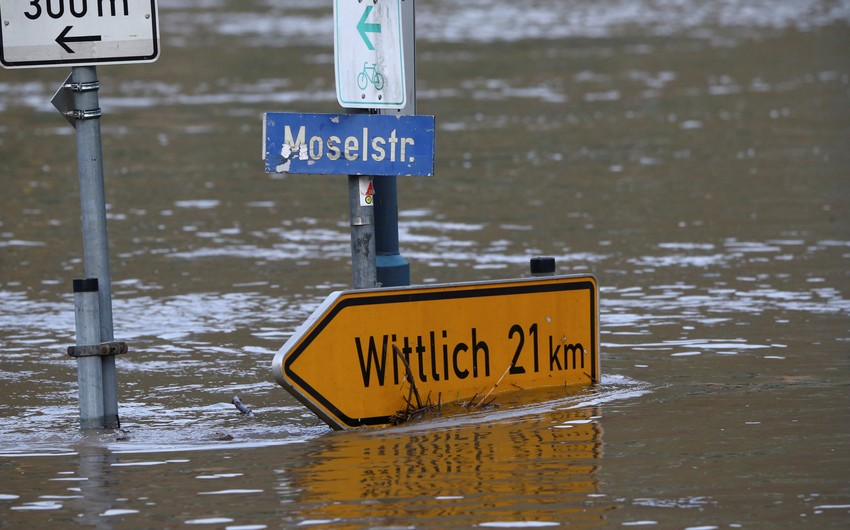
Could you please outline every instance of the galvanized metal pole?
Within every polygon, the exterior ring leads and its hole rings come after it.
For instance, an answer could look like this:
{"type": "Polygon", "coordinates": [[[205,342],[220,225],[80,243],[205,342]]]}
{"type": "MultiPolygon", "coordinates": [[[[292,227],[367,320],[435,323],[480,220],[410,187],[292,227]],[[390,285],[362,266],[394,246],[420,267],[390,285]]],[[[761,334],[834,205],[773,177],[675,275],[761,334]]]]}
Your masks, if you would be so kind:
{"type": "MultiPolygon", "coordinates": [[[[90,344],[113,341],[113,328],[111,288],[102,153],[100,119],[101,113],[98,97],[99,86],[95,66],[72,67],[71,83],[74,94],[74,111],[80,191],[85,275],[98,280],[99,294],[100,337],[94,340],[90,344]]],[[[104,428],[119,428],[115,356],[108,355],[102,358],[104,428]]]]}
{"type": "MultiPolygon", "coordinates": [[[[79,397],[80,423],[81,429],[104,428],[104,410],[102,364],[100,356],[85,356],[77,358],[78,391],[79,397]]],[[[73,280],[75,316],[76,340],[76,346],[85,346],[99,343],[101,333],[98,288],[98,280],[94,278],[73,280]]]]}
{"type": "Polygon", "coordinates": [[[353,285],[354,289],[366,289],[376,287],[375,237],[374,210],[373,205],[365,205],[361,203],[360,180],[370,178],[350,175],[348,176],[351,243],[353,285]]]}
{"type": "MultiPolygon", "coordinates": [[[[398,208],[397,177],[392,176],[375,177],[375,213],[376,256],[377,280],[382,287],[410,285],[410,264],[400,255],[398,229],[398,208]]],[[[401,10],[406,98],[406,104],[404,108],[396,110],[382,110],[381,114],[398,115],[416,115],[415,34],[415,13],[414,0],[403,0],[401,10]]]]}

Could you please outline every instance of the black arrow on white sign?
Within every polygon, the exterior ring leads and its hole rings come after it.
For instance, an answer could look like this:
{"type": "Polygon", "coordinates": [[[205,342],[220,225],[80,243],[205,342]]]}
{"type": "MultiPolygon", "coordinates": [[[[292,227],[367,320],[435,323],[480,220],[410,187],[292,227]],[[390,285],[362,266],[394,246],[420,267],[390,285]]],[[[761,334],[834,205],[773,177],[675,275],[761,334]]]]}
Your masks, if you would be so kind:
{"type": "Polygon", "coordinates": [[[67,43],[80,42],[94,42],[103,40],[101,35],[94,35],[70,37],[67,36],[73,27],[74,26],[66,26],[65,28],[55,40],[60,46],[62,46],[67,53],[75,53],[75,51],[68,46],[67,43]]]}

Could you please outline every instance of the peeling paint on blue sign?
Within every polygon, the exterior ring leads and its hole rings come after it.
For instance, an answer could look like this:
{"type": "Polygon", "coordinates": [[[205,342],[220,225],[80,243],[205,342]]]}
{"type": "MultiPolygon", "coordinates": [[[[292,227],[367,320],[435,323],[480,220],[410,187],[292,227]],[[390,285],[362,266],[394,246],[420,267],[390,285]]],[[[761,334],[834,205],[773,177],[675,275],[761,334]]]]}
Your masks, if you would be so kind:
{"type": "Polygon", "coordinates": [[[433,116],[402,115],[266,113],[264,117],[264,157],[266,173],[329,174],[390,176],[433,176],[435,143],[435,120],[433,116]]]}

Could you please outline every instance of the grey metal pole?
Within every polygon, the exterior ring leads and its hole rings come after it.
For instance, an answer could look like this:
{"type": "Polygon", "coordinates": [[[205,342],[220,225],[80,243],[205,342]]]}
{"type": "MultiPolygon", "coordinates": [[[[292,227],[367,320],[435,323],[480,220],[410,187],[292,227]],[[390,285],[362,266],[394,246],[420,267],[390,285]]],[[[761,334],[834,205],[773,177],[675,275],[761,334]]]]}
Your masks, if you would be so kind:
{"type": "MultiPolygon", "coordinates": [[[[108,342],[113,341],[113,327],[111,287],[102,155],[100,120],[101,113],[98,97],[99,86],[95,66],[72,67],[71,83],[74,94],[74,110],[80,190],[85,273],[87,277],[99,279],[100,338],[90,343],[108,342]]],[[[104,426],[108,428],[119,428],[115,356],[109,355],[101,357],[103,381],[104,426]]]]}
{"type": "MultiPolygon", "coordinates": [[[[78,392],[79,396],[80,423],[81,429],[104,428],[104,409],[102,367],[100,356],[77,357],[78,392]]],[[[98,344],[100,340],[100,317],[98,287],[98,280],[94,278],[73,280],[76,336],[76,346],[84,346],[98,344]]]]}
{"type": "MultiPolygon", "coordinates": [[[[410,266],[400,253],[398,231],[398,212],[397,177],[392,176],[375,177],[375,209],[377,278],[382,286],[403,286],[410,285],[410,266]]],[[[406,104],[403,109],[393,110],[382,110],[381,114],[398,115],[416,115],[415,32],[415,11],[414,0],[404,0],[401,7],[406,97],[406,104]]]]}
{"type": "Polygon", "coordinates": [[[361,205],[360,178],[370,178],[350,175],[348,177],[350,222],[351,226],[351,244],[353,285],[354,289],[366,289],[376,287],[377,281],[375,255],[375,230],[373,205],[361,205]]]}

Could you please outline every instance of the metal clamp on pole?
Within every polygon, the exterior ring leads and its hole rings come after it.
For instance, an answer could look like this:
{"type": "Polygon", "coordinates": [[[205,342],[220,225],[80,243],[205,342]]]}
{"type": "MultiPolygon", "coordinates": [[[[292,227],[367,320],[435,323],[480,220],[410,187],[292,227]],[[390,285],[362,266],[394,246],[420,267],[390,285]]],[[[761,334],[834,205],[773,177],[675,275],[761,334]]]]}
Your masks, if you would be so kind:
{"type": "Polygon", "coordinates": [[[102,115],[102,110],[99,108],[91,110],[82,110],[76,109],[69,111],[63,113],[64,116],[77,120],[83,120],[100,118],[102,115]]]}
{"type": "Polygon", "coordinates": [[[71,126],[76,128],[76,120],[88,120],[100,118],[103,114],[100,107],[88,110],[83,110],[76,108],[76,95],[90,93],[89,99],[93,98],[93,102],[97,103],[97,93],[100,89],[100,85],[98,80],[76,82],[71,80],[75,77],[71,74],[65,81],[57,91],[51,101],[63,117],[68,121],[71,126]]]}
{"type": "Polygon", "coordinates": [[[126,342],[104,342],[104,343],[88,345],[81,345],[68,347],[67,352],[68,356],[76,358],[85,357],[115,355],[124,354],[128,352],[128,347],[126,342]]]}
{"type": "Polygon", "coordinates": [[[73,92],[81,92],[98,91],[100,87],[99,81],[92,81],[90,82],[66,82],[62,88],[69,90],[73,92]]]}

